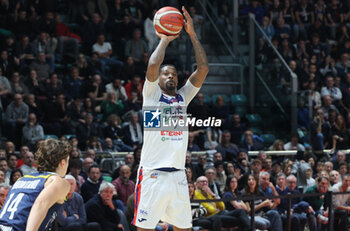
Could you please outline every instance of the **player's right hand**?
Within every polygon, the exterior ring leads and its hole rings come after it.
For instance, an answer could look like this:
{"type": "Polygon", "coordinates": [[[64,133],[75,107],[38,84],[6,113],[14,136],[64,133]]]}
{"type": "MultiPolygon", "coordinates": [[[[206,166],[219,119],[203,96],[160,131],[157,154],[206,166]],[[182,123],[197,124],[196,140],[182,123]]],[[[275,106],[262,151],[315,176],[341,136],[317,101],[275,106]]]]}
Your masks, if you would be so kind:
{"type": "Polygon", "coordinates": [[[174,40],[179,37],[180,34],[172,36],[170,36],[159,33],[156,31],[156,35],[162,40],[166,40],[166,41],[170,42],[174,40]]]}

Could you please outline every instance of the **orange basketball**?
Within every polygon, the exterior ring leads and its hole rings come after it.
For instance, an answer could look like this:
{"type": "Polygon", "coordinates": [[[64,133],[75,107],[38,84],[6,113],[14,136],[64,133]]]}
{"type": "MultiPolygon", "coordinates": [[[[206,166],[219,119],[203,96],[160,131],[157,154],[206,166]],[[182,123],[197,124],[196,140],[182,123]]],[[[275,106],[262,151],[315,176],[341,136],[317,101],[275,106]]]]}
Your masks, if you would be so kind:
{"type": "Polygon", "coordinates": [[[169,35],[175,35],[179,34],[184,24],[184,19],[180,11],[177,9],[173,7],[163,7],[157,11],[154,17],[153,22],[155,28],[157,32],[162,34],[169,35]]]}

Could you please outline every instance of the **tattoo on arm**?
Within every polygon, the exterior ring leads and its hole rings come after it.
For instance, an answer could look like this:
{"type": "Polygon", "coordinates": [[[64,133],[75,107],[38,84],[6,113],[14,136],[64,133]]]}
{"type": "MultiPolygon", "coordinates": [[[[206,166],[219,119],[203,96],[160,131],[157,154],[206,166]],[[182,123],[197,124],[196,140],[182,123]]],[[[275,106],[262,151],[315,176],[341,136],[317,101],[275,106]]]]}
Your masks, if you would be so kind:
{"type": "Polygon", "coordinates": [[[196,35],[192,36],[191,35],[191,40],[193,45],[197,67],[199,68],[203,66],[208,66],[208,62],[207,59],[206,54],[196,35]]]}

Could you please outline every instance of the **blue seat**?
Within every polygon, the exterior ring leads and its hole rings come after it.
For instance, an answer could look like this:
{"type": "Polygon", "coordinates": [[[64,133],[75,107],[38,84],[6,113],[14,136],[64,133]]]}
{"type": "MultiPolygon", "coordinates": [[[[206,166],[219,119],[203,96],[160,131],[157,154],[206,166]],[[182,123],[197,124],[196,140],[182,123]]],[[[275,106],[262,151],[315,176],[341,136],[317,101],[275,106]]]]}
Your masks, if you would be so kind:
{"type": "Polygon", "coordinates": [[[245,106],[235,106],[234,111],[234,113],[238,114],[241,118],[244,117],[245,113],[246,115],[247,109],[245,106]]]}
{"type": "Polygon", "coordinates": [[[248,121],[250,126],[260,126],[262,123],[262,119],[260,115],[258,114],[246,114],[246,118],[248,121]]]}
{"type": "Polygon", "coordinates": [[[48,135],[44,135],[44,138],[45,140],[49,138],[55,139],[59,139],[58,138],[56,135],[52,134],[46,134],[48,135]]]}
{"type": "Polygon", "coordinates": [[[247,104],[247,99],[245,95],[235,94],[237,95],[232,95],[230,101],[231,99],[231,105],[234,106],[246,106],[247,104]]]}
{"type": "Polygon", "coordinates": [[[273,134],[263,134],[260,136],[264,141],[264,146],[267,147],[271,146],[274,142],[276,138],[275,137],[273,134]]]}

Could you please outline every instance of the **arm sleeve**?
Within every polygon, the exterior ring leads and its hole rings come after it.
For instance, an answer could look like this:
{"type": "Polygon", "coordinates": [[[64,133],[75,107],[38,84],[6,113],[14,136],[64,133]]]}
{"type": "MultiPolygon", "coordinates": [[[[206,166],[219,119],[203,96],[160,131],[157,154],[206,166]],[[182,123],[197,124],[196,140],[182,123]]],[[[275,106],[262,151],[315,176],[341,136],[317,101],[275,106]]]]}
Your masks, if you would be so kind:
{"type": "Polygon", "coordinates": [[[78,220],[80,224],[86,224],[87,220],[87,217],[84,203],[82,198],[77,192],[76,194],[77,198],[77,202],[79,205],[78,216],[79,214],[79,220],[78,220]]]}
{"type": "Polygon", "coordinates": [[[146,79],[144,83],[143,91],[142,92],[144,100],[145,101],[151,100],[151,101],[159,99],[161,91],[159,85],[158,86],[159,81],[159,77],[156,81],[152,82],[150,82],[146,77],[146,79]]]}
{"type": "Polygon", "coordinates": [[[188,79],[186,83],[179,91],[179,93],[183,95],[185,99],[186,105],[188,105],[200,89],[200,88],[195,87],[188,79]]]}

